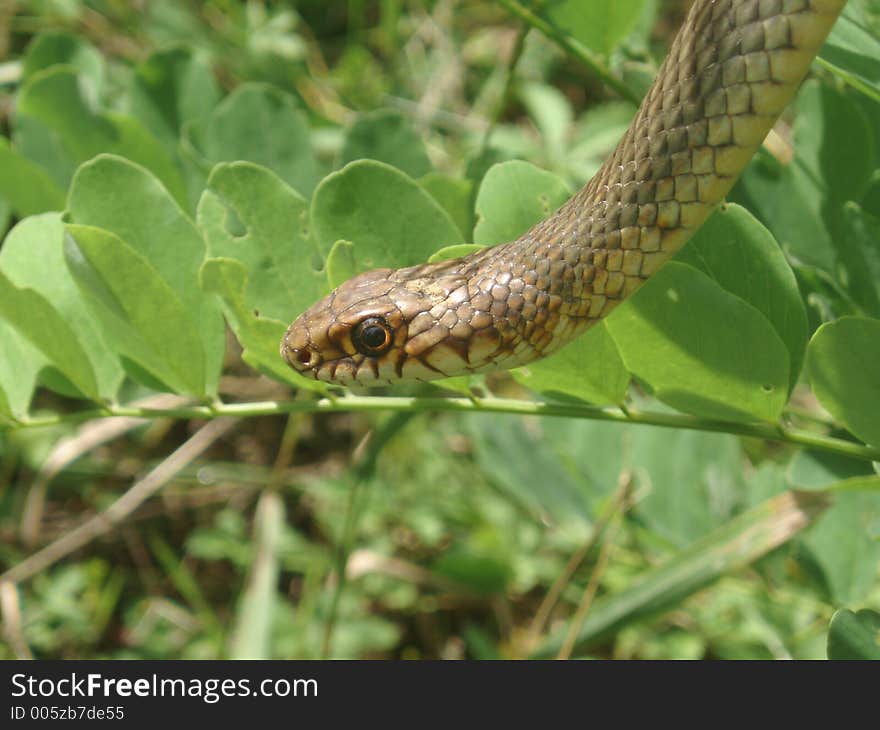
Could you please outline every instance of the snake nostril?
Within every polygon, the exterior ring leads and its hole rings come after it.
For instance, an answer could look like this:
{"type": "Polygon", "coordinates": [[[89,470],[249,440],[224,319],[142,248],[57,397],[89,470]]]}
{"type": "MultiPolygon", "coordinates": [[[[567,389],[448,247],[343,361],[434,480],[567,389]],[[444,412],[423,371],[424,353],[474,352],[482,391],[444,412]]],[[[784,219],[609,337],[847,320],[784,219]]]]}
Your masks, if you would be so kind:
{"type": "Polygon", "coordinates": [[[313,354],[311,350],[305,348],[297,351],[295,355],[295,360],[304,366],[308,366],[311,362],[313,358],[313,354]]]}

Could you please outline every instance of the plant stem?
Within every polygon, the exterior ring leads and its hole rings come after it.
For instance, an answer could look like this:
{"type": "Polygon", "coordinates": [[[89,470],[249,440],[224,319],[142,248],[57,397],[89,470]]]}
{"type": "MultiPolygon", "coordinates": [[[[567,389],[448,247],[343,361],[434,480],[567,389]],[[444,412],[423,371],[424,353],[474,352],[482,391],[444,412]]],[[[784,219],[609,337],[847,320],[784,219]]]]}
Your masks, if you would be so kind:
{"type": "Polygon", "coordinates": [[[530,28],[524,22],[519,28],[512,52],[505,71],[505,79],[503,88],[483,136],[480,151],[481,156],[487,150],[492,134],[497,126],[500,119],[509,102],[512,91],[516,68],[522,55],[525,45],[525,41],[530,28]]]}
{"type": "Polygon", "coordinates": [[[715,420],[682,414],[651,412],[598,406],[500,398],[358,396],[348,395],[343,397],[312,400],[272,401],[227,404],[221,403],[170,408],[148,408],[116,405],[64,414],[55,414],[18,420],[12,426],[30,428],[115,416],[149,418],[210,419],[225,416],[242,418],[302,412],[450,412],[493,413],[587,419],[732,434],[792,444],[866,461],[880,461],[880,448],[870,446],[805,430],[769,423],[743,423],[715,420]]]}
{"type": "Polygon", "coordinates": [[[576,58],[608,86],[613,89],[622,97],[637,104],[641,101],[639,96],[608,69],[597,55],[576,39],[560,30],[515,0],[496,0],[506,10],[521,20],[542,33],[576,58]]]}

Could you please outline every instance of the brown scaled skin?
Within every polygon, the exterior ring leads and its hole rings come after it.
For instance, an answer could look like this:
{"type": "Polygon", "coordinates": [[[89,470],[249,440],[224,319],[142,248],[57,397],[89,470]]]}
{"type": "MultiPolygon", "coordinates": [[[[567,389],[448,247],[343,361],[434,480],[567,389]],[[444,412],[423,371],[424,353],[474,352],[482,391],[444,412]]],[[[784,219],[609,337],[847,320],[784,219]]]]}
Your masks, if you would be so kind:
{"type": "Polygon", "coordinates": [[[281,345],[281,354],[296,371],[326,382],[370,385],[429,379],[520,366],[555,351],[609,313],[636,290],[686,243],[725,196],[795,93],[846,0],[695,0],[652,86],[622,140],[591,181],[556,212],[514,241],[442,264],[369,272],[342,284],[335,292],[306,311],[291,325],[281,345]]]}
{"type": "MultiPolygon", "coordinates": [[[[422,381],[501,367],[514,352],[520,360],[540,358],[542,351],[525,339],[517,346],[511,345],[525,333],[536,334],[536,322],[527,322],[522,314],[536,314],[539,293],[533,284],[525,295],[532,298],[531,305],[500,281],[510,285],[512,276],[502,263],[506,246],[498,246],[461,259],[400,269],[378,269],[358,275],[309,308],[290,326],[281,344],[281,354],[291,367],[305,375],[342,384],[382,385],[406,379],[422,381]],[[391,339],[389,352],[371,357],[358,351],[353,336],[359,322],[378,317],[390,328],[391,339]],[[508,326],[497,327],[501,317],[508,326]],[[527,348],[533,352],[533,358],[523,351],[527,348]]],[[[527,286],[521,281],[512,283],[512,289],[522,292],[527,286]]]]}

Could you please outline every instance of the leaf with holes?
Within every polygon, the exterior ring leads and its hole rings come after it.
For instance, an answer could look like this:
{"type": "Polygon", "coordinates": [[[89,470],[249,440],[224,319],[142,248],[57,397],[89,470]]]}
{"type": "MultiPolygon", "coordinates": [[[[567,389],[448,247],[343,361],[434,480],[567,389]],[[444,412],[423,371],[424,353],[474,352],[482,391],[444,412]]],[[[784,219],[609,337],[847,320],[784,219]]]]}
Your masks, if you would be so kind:
{"type": "Polygon", "coordinates": [[[309,203],[271,171],[251,163],[239,162],[218,164],[212,172],[198,208],[197,220],[212,257],[231,258],[240,261],[249,275],[243,305],[267,317],[288,322],[326,292],[324,273],[316,270],[315,265],[320,259],[309,232],[309,203]]]}

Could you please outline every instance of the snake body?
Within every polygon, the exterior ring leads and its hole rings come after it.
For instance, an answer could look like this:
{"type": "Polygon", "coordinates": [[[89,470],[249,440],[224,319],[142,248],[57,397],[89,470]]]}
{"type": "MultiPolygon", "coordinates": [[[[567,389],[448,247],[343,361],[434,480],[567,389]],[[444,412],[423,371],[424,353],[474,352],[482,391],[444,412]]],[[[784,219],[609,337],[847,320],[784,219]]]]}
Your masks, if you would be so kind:
{"type": "Polygon", "coordinates": [[[797,89],[846,0],[696,0],[641,106],[620,143],[591,181],[553,214],[513,242],[484,249],[460,259],[393,270],[383,268],[354,276],[293,321],[281,343],[281,354],[293,369],[322,381],[371,385],[429,379],[515,367],[548,355],[583,332],[634,292],[689,239],[726,195],[797,89]]]}

